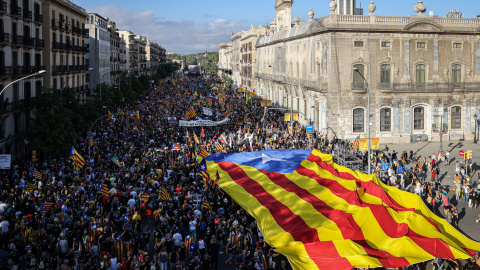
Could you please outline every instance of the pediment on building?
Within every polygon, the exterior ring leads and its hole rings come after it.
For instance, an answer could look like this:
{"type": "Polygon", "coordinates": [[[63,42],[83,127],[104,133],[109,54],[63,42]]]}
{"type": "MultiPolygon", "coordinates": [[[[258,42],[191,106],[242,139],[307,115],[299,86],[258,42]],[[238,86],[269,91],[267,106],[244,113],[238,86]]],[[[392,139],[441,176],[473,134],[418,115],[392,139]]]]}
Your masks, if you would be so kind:
{"type": "Polygon", "coordinates": [[[440,25],[434,22],[430,21],[416,21],[418,22],[414,22],[407,24],[404,28],[404,30],[408,31],[417,32],[445,32],[445,29],[440,25]]]}

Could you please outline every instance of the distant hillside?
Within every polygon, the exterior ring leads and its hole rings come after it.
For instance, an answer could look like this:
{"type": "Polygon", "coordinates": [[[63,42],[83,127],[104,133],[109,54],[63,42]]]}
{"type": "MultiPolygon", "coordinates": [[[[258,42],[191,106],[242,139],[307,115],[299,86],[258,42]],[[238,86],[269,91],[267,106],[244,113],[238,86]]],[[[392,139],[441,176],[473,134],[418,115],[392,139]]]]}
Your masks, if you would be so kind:
{"type": "Polygon", "coordinates": [[[168,54],[167,55],[167,60],[171,61],[172,60],[186,60],[187,64],[190,65],[195,65],[200,63],[203,61],[210,61],[213,63],[218,63],[218,52],[207,52],[207,56],[205,58],[205,52],[201,53],[191,54],[186,55],[182,55],[174,53],[168,54]]]}

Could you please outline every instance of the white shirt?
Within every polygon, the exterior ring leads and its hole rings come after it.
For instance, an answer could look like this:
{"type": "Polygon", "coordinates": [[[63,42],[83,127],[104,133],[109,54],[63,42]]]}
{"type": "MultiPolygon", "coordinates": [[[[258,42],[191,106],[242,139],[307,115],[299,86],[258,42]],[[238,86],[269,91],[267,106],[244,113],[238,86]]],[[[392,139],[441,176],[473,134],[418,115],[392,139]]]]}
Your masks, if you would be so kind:
{"type": "Polygon", "coordinates": [[[181,245],[182,237],[182,235],[181,234],[177,232],[177,233],[174,234],[172,238],[174,241],[175,246],[177,246],[177,247],[181,245]]]}
{"type": "Polygon", "coordinates": [[[136,203],[135,198],[134,200],[133,198],[129,200],[128,203],[131,209],[132,208],[133,209],[135,205],[135,201],[136,203]]]}
{"type": "Polygon", "coordinates": [[[197,248],[201,249],[205,249],[205,245],[204,240],[199,240],[198,243],[199,247],[197,248]]]}
{"type": "Polygon", "coordinates": [[[9,222],[6,220],[2,220],[4,221],[0,222],[1,232],[4,233],[8,232],[9,230],[9,222]]]}
{"type": "Polygon", "coordinates": [[[190,227],[190,231],[196,230],[196,228],[197,222],[195,220],[191,220],[189,223],[190,227]]]}
{"type": "Polygon", "coordinates": [[[110,270],[116,270],[117,268],[117,258],[113,258],[112,257],[111,262],[110,270]]]}

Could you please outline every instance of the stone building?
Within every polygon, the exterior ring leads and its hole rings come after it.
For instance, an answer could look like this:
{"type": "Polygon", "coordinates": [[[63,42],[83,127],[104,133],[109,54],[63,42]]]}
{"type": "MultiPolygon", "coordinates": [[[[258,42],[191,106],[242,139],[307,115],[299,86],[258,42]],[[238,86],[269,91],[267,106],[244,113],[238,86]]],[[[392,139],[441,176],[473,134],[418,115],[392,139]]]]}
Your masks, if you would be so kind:
{"type": "Polygon", "coordinates": [[[127,61],[130,63],[127,65],[129,70],[135,75],[139,75],[146,74],[146,65],[147,61],[146,56],[146,44],[147,40],[146,37],[132,32],[130,31],[122,30],[117,32],[119,33],[121,38],[125,41],[127,48],[127,61]]]}
{"type": "Polygon", "coordinates": [[[222,43],[218,46],[219,52],[218,72],[220,76],[224,75],[228,75],[231,76],[232,74],[232,67],[231,69],[232,63],[232,43],[222,43]]]}
{"type": "MultiPolygon", "coordinates": [[[[439,131],[444,130],[443,140],[471,140],[476,127],[475,120],[480,114],[480,19],[442,18],[425,16],[426,7],[421,0],[413,7],[417,14],[403,17],[381,16],[374,14],[376,8],[373,2],[368,8],[370,15],[337,15],[337,3],[333,0],[329,4],[331,14],[321,18],[315,18],[312,10],[308,11],[309,21],[289,28],[273,25],[269,34],[259,39],[256,45],[257,55],[255,65],[256,91],[278,106],[290,108],[300,113],[300,122],[304,124],[313,123],[316,129],[346,139],[353,139],[359,136],[366,138],[369,114],[371,138],[380,138],[381,143],[403,143],[421,139],[439,141],[439,131]],[[368,113],[367,94],[370,98],[370,113],[368,113]]],[[[280,7],[292,4],[287,0],[277,0],[275,6],[280,7]]],[[[232,62],[236,61],[234,48],[232,62]]],[[[237,39],[232,39],[233,49],[237,39]]],[[[235,63],[232,67],[235,78],[235,63]]],[[[274,20],[284,21],[284,17],[274,20]]]]}
{"type": "Polygon", "coordinates": [[[38,0],[29,0],[17,1],[0,1],[0,90],[6,89],[0,97],[1,104],[0,109],[0,153],[11,153],[13,160],[31,152],[30,146],[25,139],[26,132],[34,116],[33,111],[35,102],[41,91],[45,74],[38,76],[33,76],[12,84],[12,82],[45,69],[42,52],[44,48],[44,42],[42,29],[45,25],[43,20],[42,1],[38,0]]]}
{"type": "Polygon", "coordinates": [[[86,55],[86,59],[88,60],[89,66],[92,70],[88,72],[87,81],[90,91],[94,91],[97,85],[103,83],[110,84],[111,60],[111,49],[110,34],[108,26],[109,19],[96,13],[88,13],[86,21],[86,29],[88,29],[89,37],[86,41],[87,46],[89,47],[89,51],[86,55]]]}
{"type": "Polygon", "coordinates": [[[85,101],[88,89],[85,82],[86,72],[88,69],[88,63],[86,62],[85,55],[88,51],[88,46],[86,46],[85,39],[89,37],[89,32],[85,27],[85,23],[87,15],[86,11],[81,7],[68,0],[42,0],[42,7],[43,21],[42,34],[45,40],[45,47],[43,51],[43,58],[47,72],[44,81],[45,88],[53,88],[60,89],[71,88],[75,89],[77,98],[85,101]]]}
{"type": "Polygon", "coordinates": [[[109,22],[108,29],[110,36],[110,82],[113,84],[118,84],[118,80],[121,74],[127,70],[126,65],[126,43],[121,39],[119,34],[117,31],[116,26],[114,22],[109,22]]]}
{"type": "Polygon", "coordinates": [[[146,64],[147,75],[151,77],[156,74],[158,69],[161,68],[162,65],[166,63],[166,50],[160,45],[152,41],[148,41],[147,40],[145,49],[146,51],[147,66],[146,64]]]}

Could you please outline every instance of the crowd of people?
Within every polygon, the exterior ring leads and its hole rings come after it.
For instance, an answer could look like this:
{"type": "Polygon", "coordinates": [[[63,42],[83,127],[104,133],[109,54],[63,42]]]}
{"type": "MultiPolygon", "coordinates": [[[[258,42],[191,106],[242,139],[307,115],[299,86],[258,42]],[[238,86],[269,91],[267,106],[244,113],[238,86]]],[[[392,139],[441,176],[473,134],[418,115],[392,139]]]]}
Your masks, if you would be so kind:
{"type": "Polygon", "coordinates": [[[281,112],[264,110],[258,97],[232,89],[225,89],[218,78],[210,76],[190,77],[179,74],[162,81],[148,90],[139,102],[115,109],[111,116],[100,121],[94,126],[92,140],[84,140],[73,148],[84,160],[85,164],[76,170],[70,154],[46,156],[41,160],[17,162],[9,172],[3,172],[0,193],[0,269],[218,269],[219,261],[238,269],[288,269],[290,265],[285,257],[275,252],[264,240],[255,220],[217,186],[205,185],[197,170],[199,158],[197,154],[202,146],[208,153],[251,151],[276,148],[313,148],[321,143],[316,134],[308,139],[304,129],[297,126],[290,127],[285,123],[281,112]],[[178,121],[205,119],[219,121],[229,118],[226,124],[216,126],[188,128],[180,127],[178,121]],[[189,118],[186,113],[191,106],[197,115],[189,118]],[[203,114],[203,108],[209,108],[207,115],[203,114]]]}
{"type": "MultiPolygon", "coordinates": [[[[354,151],[354,143],[336,139],[329,141],[319,133],[307,134],[305,128],[283,121],[283,112],[264,108],[259,97],[233,89],[224,88],[220,80],[213,76],[188,77],[183,74],[177,74],[159,82],[145,93],[140,101],[115,110],[111,116],[100,121],[94,126],[92,140],[85,140],[74,147],[86,163],[77,170],[70,154],[45,156],[41,160],[17,162],[12,170],[2,173],[0,184],[0,269],[148,269],[171,270],[218,269],[221,263],[228,269],[291,269],[287,259],[269,246],[264,240],[255,220],[218,187],[198,175],[199,153],[203,149],[209,153],[254,151],[269,149],[318,149],[329,154],[341,147],[354,151]],[[211,126],[181,127],[178,121],[206,119],[219,121],[229,118],[225,124],[211,126]],[[191,108],[195,115],[187,113],[191,108]]],[[[452,203],[445,204],[445,191],[438,178],[440,167],[434,156],[422,161],[417,160],[412,152],[390,153],[387,148],[371,157],[376,174],[386,183],[404,189],[410,185],[415,185],[415,192],[424,197],[428,205],[434,210],[441,204],[450,211],[452,203]],[[429,182],[426,175],[432,173],[432,178],[429,182]]],[[[472,207],[477,208],[478,189],[459,188],[472,200],[472,207]]],[[[457,178],[461,185],[467,186],[472,183],[459,165],[457,178]]]]}

